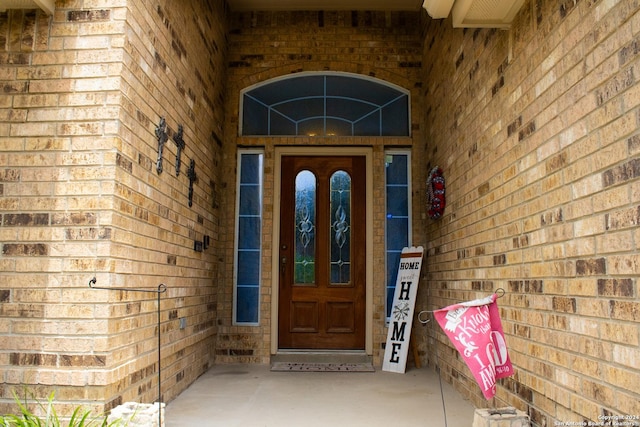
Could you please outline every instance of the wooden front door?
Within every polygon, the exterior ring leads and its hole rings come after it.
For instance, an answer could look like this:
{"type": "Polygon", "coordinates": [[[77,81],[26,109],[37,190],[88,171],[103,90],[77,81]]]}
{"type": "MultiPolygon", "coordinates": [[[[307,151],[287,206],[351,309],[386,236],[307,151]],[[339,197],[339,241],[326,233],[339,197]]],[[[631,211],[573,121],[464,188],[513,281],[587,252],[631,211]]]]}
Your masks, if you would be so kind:
{"type": "Polygon", "coordinates": [[[366,273],[366,162],[364,156],[282,156],[281,215],[279,249],[279,349],[365,349],[366,273]]]}

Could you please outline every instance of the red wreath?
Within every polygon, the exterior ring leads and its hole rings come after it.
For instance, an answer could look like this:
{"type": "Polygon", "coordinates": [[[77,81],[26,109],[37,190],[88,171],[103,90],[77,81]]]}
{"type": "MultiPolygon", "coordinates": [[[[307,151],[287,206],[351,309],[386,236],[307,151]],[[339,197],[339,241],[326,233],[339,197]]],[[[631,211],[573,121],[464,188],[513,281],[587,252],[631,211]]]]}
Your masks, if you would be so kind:
{"type": "Polygon", "coordinates": [[[438,219],[443,215],[446,203],[445,194],[445,181],[442,169],[436,166],[430,172],[427,184],[428,200],[429,205],[428,208],[428,215],[433,219],[438,219]]]}

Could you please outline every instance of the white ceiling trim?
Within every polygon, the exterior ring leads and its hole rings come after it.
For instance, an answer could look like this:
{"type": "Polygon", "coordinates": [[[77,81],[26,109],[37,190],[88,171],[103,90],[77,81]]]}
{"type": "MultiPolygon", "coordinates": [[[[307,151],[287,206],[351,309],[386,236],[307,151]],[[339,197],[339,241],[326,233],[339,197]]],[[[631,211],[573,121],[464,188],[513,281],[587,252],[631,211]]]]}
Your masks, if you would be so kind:
{"type": "Polygon", "coordinates": [[[35,9],[39,8],[46,12],[49,15],[53,15],[55,8],[55,0],[0,0],[0,11],[5,11],[9,9],[35,9]]]}
{"type": "Polygon", "coordinates": [[[498,28],[509,28],[513,19],[523,4],[525,0],[424,0],[423,7],[432,18],[437,19],[447,18],[451,12],[454,27],[475,27],[498,28]]]}
{"type": "Polygon", "coordinates": [[[511,25],[511,23],[524,2],[524,0],[456,0],[452,11],[453,27],[472,27],[501,28],[508,29],[511,25]]]}
{"type": "Polygon", "coordinates": [[[424,0],[423,7],[432,18],[437,19],[443,19],[448,17],[453,5],[454,0],[424,0]]]}

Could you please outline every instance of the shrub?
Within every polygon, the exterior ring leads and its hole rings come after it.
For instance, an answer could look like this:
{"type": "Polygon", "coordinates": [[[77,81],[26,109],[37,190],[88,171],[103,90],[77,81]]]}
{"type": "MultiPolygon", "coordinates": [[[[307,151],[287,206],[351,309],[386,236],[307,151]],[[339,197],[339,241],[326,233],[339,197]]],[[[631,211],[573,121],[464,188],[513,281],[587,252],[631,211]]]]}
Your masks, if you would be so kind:
{"type": "Polygon", "coordinates": [[[121,423],[118,420],[108,425],[106,416],[102,415],[98,416],[93,416],[90,411],[77,407],[71,415],[68,421],[60,420],[53,405],[54,393],[50,393],[46,405],[36,399],[37,406],[41,408],[45,416],[39,416],[30,411],[25,403],[22,402],[14,391],[14,398],[19,410],[19,414],[11,414],[0,416],[0,427],[120,427],[121,423]]]}

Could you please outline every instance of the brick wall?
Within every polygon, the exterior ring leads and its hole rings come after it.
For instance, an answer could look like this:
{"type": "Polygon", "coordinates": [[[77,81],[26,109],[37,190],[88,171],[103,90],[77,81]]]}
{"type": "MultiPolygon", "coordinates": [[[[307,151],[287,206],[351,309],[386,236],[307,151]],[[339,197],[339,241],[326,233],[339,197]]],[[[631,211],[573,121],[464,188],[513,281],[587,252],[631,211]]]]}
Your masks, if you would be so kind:
{"type": "MultiPolygon", "coordinates": [[[[422,157],[422,146],[413,146],[414,141],[421,138],[420,120],[421,53],[420,13],[388,12],[315,11],[311,12],[265,12],[232,14],[229,41],[229,52],[225,128],[225,142],[226,187],[225,206],[233,207],[235,202],[235,171],[237,146],[263,147],[265,151],[265,191],[263,211],[268,215],[273,212],[274,158],[275,147],[286,145],[339,145],[373,147],[373,166],[376,171],[384,170],[384,147],[413,147],[414,170],[422,179],[417,179],[414,186],[416,197],[413,207],[418,208],[424,175],[419,162],[422,157]],[[413,118],[412,138],[260,138],[238,137],[238,112],[240,90],[272,78],[307,72],[338,71],[375,77],[411,90],[413,118]]],[[[271,291],[273,284],[271,270],[273,219],[269,215],[263,223],[263,255],[261,325],[257,327],[232,326],[232,285],[234,212],[229,208],[222,223],[229,232],[226,238],[226,252],[219,298],[219,344],[217,350],[217,360],[221,362],[269,362],[271,340],[271,291]]],[[[387,339],[384,324],[384,230],[385,210],[383,194],[384,174],[378,173],[373,177],[376,202],[374,209],[374,239],[372,243],[374,255],[374,360],[381,365],[380,346],[387,339]]],[[[424,244],[420,225],[414,227],[416,244],[424,244]]]]}
{"type": "Polygon", "coordinates": [[[171,399],[209,367],[215,336],[216,293],[213,281],[218,267],[214,247],[196,253],[193,243],[210,234],[213,246],[217,245],[220,142],[223,116],[222,97],[226,49],[226,7],[223,2],[119,1],[99,2],[78,0],[58,2],[52,18],[36,10],[12,10],[0,14],[0,83],[4,94],[0,99],[0,238],[2,242],[0,299],[0,374],[4,385],[0,398],[9,403],[13,389],[29,388],[40,398],[55,390],[61,413],[67,406],[90,402],[98,410],[108,409],[126,400],[149,402],[157,397],[157,336],[155,295],[132,292],[92,290],[87,285],[95,275],[98,287],[153,288],[164,282],[168,289],[161,304],[164,398],[171,399]],[[168,140],[164,152],[163,174],[156,171],[157,143],[155,131],[161,117],[166,117],[168,140]],[[183,125],[185,146],[180,174],[175,176],[177,125],[183,125]],[[195,159],[197,178],[193,191],[193,206],[188,206],[189,160],[195,159]],[[187,322],[184,331],[179,328],[181,317],[187,322]]]}
{"type": "Polygon", "coordinates": [[[534,425],[543,426],[561,422],[599,421],[602,415],[639,415],[640,311],[638,288],[640,197],[639,104],[637,77],[640,12],[636,1],[543,0],[526,2],[509,31],[486,29],[453,29],[450,21],[426,21],[423,69],[427,163],[443,167],[447,180],[447,209],[444,218],[428,223],[428,295],[421,296],[432,309],[483,296],[500,287],[507,293],[499,302],[516,375],[500,381],[496,402],[485,402],[466,367],[435,324],[425,330],[429,337],[421,346],[433,363],[438,362],[445,378],[479,407],[511,405],[528,412],[534,425]]]}

